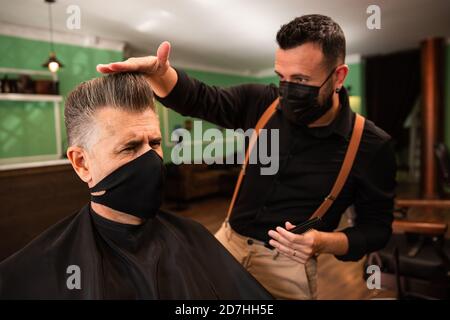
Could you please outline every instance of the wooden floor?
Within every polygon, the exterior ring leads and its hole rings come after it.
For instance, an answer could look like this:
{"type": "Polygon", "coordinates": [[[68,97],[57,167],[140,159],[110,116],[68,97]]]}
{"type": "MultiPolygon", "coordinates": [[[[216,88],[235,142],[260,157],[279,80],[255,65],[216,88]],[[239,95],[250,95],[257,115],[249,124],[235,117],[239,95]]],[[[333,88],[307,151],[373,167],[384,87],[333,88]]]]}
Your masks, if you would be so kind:
{"type": "MultiPolygon", "coordinates": [[[[320,255],[318,262],[318,299],[360,299],[389,298],[393,297],[394,293],[378,290],[368,290],[366,284],[362,277],[363,273],[363,260],[356,262],[344,262],[338,261],[333,255],[320,255]]],[[[183,210],[178,210],[175,204],[169,203],[164,206],[165,209],[183,216],[191,218],[203,224],[207,229],[213,233],[218,230],[225,217],[229,199],[218,197],[191,202],[188,207],[183,210]]],[[[344,218],[341,225],[345,225],[345,220],[344,218]]]]}

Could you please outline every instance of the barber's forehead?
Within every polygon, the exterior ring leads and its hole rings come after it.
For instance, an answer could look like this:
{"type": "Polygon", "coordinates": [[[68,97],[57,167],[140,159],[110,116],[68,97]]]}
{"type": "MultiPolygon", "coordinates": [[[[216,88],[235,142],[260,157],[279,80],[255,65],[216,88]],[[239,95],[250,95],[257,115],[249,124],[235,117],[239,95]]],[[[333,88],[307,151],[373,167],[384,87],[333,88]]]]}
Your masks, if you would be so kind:
{"type": "Polygon", "coordinates": [[[306,43],[299,46],[291,49],[285,50],[278,48],[276,52],[275,64],[279,65],[281,67],[288,68],[301,67],[307,69],[311,69],[323,66],[324,56],[321,50],[320,46],[312,43],[306,43]]]}

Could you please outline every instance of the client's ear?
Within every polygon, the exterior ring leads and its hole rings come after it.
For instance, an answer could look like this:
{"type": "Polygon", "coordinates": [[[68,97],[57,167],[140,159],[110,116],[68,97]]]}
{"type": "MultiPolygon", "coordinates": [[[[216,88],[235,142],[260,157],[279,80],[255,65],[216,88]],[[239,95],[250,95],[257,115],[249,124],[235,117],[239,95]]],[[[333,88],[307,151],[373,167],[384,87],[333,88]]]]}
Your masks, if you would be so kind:
{"type": "Polygon", "coordinates": [[[70,146],[67,150],[67,156],[71,163],[75,171],[82,181],[88,183],[92,180],[92,176],[88,164],[86,151],[82,148],[77,146],[70,146]]]}

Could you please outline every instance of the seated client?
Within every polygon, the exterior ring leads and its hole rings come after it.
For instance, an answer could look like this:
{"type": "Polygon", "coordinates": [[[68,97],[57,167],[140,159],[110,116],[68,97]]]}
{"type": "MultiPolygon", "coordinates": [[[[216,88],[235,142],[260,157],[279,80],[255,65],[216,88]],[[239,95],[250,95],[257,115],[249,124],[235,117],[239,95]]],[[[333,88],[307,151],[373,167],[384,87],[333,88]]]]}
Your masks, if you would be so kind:
{"type": "Polygon", "coordinates": [[[66,153],[76,173],[90,188],[91,200],[79,212],[52,226],[20,251],[0,263],[0,298],[9,299],[271,299],[270,295],[228,252],[204,227],[193,221],[160,210],[164,178],[161,143],[161,135],[152,92],[144,76],[136,73],[124,73],[105,76],[82,83],[69,94],[65,106],[65,121],[69,146],[66,153]]]}

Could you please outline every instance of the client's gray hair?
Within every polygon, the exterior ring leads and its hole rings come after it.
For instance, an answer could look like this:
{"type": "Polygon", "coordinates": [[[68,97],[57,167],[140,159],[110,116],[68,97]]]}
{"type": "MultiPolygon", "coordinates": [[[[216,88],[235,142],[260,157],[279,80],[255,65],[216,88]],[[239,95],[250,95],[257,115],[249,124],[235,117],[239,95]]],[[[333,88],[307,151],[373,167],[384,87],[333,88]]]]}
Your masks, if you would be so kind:
{"type": "Polygon", "coordinates": [[[68,142],[69,146],[77,145],[87,148],[89,147],[89,138],[94,132],[95,127],[93,123],[95,113],[102,108],[107,107],[117,108],[125,111],[138,113],[143,112],[149,109],[155,110],[152,90],[144,75],[139,73],[117,73],[90,80],[82,83],[75,88],[68,96],[65,103],[65,109],[64,113],[68,142]]]}

